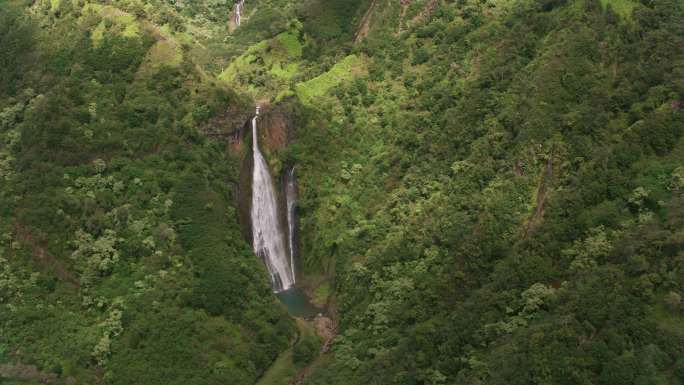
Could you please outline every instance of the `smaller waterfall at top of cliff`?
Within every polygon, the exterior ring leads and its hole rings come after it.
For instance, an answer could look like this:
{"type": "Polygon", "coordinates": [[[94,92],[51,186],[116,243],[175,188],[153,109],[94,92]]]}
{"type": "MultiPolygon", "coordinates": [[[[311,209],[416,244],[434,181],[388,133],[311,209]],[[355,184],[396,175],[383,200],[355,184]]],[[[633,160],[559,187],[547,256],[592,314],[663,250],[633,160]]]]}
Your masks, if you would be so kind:
{"type": "Polygon", "coordinates": [[[285,196],[286,194],[287,221],[289,238],[288,240],[290,260],[290,267],[293,274],[293,281],[295,281],[296,273],[294,259],[295,261],[295,233],[295,214],[297,195],[295,176],[294,172],[295,170],[294,165],[286,175],[285,196]]]}
{"type": "Polygon", "coordinates": [[[240,26],[241,22],[241,15],[244,4],[244,0],[239,0],[235,5],[235,20],[236,26],[240,26]]]}
{"type": "Polygon", "coordinates": [[[273,290],[279,292],[291,288],[294,283],[294,276],[287,253],[278,211],[277,201],[272,179],[266,162],[258,147],[257,128],[257,120],[260,109],[257,107],[255,116],[252,120],[253,148],[253,173],[251,218],[252,224],[253,246],[255,253],[262,258],[269,272],[273,290]]]}

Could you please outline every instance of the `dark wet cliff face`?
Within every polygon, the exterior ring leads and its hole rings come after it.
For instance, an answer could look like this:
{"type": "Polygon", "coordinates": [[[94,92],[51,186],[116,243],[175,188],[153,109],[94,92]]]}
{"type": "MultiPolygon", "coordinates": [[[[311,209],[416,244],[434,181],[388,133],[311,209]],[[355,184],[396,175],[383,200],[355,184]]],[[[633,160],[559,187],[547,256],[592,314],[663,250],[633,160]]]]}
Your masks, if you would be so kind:
{"type": "Polygon", "coordinates": [[[244,122],[249,120],[253,113],[253,108],[252,103],[248,98],[235,96],[234,103],[230,103],[224,111],[211,118],[200,130],[208,137],[214,138],[227,143],[232,143],[239,142],[244,135],[245,127],[244,122]]]}
{"type": "Polygon", "coordinates": [[[250,245],[252,244],[251,219],[250,216],[250,210],[252,195],[252,190],[253,156],[251,145],[252,140],[250,135],[245,135],[244,132],[250,132],[251,128],[250,119],[245,122],[241,137],[232,146],[234,150],[247,149],[244,151],[239,151],[245,153],[243,157],[240,170],[237,199],[238,219],[243,235],[250,245]],[[248,145],[243,145],[242,141],[246,141],[248,145]]]}
{"type": "Polygon", "coordinates": [[[289,99],[274,105],[266,105],[262,107],[262,111],[259,118],[260,144],[262,150],[273,151],[287,147],[295,139],[298,123],[301,118],[301,107],[295,99],[289,99]]]}

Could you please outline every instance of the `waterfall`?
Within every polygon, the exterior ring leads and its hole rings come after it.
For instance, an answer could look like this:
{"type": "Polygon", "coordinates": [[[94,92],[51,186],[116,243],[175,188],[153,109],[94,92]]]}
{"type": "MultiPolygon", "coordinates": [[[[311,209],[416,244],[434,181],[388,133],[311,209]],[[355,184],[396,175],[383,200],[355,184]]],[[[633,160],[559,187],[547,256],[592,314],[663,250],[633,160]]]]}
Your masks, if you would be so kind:
{"type": "Polygon", "coordinates": [[[235,5],[235,20],[236,26],[240,26],[241,22],[241,14],[244,4],[244,0],[239,0],[235,5]]]}
{"type": "Polygon", "coordinates": [[[273,182],[266,162],[258,147],[257,138],[257,120],[259,112],[259,107],[257,107],[255,116],[252,120],[253,148],[254,163],[253,168],[252,201],[251,212],[253,247],[256,254],[261,257],[266,265],[270,275],[273,291],[278,292],[289,289],[294,283],[294,275],[289,263],[279,219],[277,203],[273,182]]]}
{"type": "Polygon", "coordinates": [[[290,260],[290,267],[293,274],[293,283],[296,277],[295,271],[296,272],[294,260],[295,260],[295,222],[295,212],[297,196],[295,177],[294,172],[295,170],[294,165],[286,175],[286,184],[285,189],[287,213],[287,219],[289,240],[288,240],[290,260]]]}

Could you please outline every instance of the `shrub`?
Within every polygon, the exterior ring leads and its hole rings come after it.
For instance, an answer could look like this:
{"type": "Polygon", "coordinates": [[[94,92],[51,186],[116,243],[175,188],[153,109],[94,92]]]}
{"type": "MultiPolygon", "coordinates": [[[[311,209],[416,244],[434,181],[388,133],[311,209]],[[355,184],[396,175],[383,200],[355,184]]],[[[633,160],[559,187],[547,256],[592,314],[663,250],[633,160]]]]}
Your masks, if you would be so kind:
{"type": "Polygon", "coordinates": [[[303,366],[311,362],[317,355],[318,351],[320,347],[320,342],[317,336],[310,335],[306,335],[301,337],[299,341],[295,345],[293,351],[293,362],[297,365],[303,366]]]}

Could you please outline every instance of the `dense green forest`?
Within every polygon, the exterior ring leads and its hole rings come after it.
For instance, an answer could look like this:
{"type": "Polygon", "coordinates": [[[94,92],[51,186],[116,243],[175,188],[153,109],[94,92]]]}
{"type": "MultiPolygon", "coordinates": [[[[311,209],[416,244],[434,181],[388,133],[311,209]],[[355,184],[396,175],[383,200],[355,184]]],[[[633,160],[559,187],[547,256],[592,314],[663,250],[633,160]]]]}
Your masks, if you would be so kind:
{"type": "Polygon", "coordinates": [[[241,26],[234,24],[234,2],[227,0],[0,0],[0,384],[287,384],[295,378],[304,385],[590,384],[684,385],[684,0],[245,0],[241,26]],[[274,176],[282,175],[285,165],[297,165],[300,286],[335,319],[336,335],[320,355],[321,338],[287,313],[270,290],[267,270],[253,252],[239,218],[245,149],[224,140],[249,122],[257,102],[286,120],[288,147],[261,144],[274,176]]]}
{"type": "Polygon", "coordinates": [[[0,17],[2,62],[1,134],[2,190],[0,194],[1,259],[0,276],[0,363],[34,366],[44,374],[35,375],[29,368],[0,366],[0,376],[15,372],[17,379],[36,384],[43,375],[66,383],[149,384],[226,384],[252,384],[288,342],[295,329],[292,322],[274,302],[264,270],[243,238],[236,221],[232,185],[237,178],[238,161],[215,141],[205,139],[200,130],[212,116],[229,108],[249,114],[252,102],[211,78],[193,62],[182,38],[172,33],[175,11],[151,5],[155,12],[142,17],[110,5],[39,1],[28,8],[26,2],[3,3],[0,17]],[[170,24],[155,25],[156,18],[169,18],[170,24]]]}

